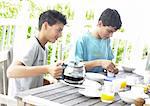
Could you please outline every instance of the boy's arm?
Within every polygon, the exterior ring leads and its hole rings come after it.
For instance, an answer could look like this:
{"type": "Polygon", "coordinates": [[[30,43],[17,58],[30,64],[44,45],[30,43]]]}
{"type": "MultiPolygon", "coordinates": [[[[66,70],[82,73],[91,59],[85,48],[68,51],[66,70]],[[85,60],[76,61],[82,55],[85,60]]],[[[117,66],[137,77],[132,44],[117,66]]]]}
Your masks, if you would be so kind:
{"type": "Polygon", "coordinates": [[[10,78],[19,78],[26,77],[37,76],[42,74],[49,73],[53,76],[57,78],[58,77],[61,75],[61,70],[62,70],[60,66],[52,66],[48,65],[38,66],[26,66],[22,63],[18,61],[17,61],[13,63],[12,63],[8,69],[7,70],[7,76],[10,78]]]}
{"type": "Polygon", "coordinates": [[[108,60],[94,60],[90,61],[84,61],[85,66],[86,70],[90,70],[90,69],[95,67],[100,66],[107,70],[111,72],[116,73],[116,69],[117,70],[115,66],[112,61],[108,60]]]}
{"type": "Polygon", "coordinates": [[[89,70],[95,67],[100,66],[100,64],[99,60],[93,60],[89,61],[83,61],[83,62],[85,65],[86,70],[89,70]]]}

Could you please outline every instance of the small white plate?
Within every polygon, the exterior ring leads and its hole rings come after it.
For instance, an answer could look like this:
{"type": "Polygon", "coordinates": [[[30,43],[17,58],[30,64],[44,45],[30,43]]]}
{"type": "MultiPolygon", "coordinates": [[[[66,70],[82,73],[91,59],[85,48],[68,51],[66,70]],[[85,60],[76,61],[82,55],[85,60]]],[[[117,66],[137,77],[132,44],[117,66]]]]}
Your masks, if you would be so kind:
{"type": "Polygon", "coordinates": [[[122,65],[122,69],[126,72],[132,72],[137,68],[133,67],[129,66],[131,65],[122,65]]]}
{"type": "Polygon", "coordinates": [[[89,80],[99,81],[103,80],[107,78],[105,75],[99,73],[95,73],[89,72],[87,73],[86,74],[86,78],[91,79],[89,80]]]}
{"type": "Polygon", "coordinates": [[[133,86],[139,83],[140,83],[140,79],[138,77],[132,76],[126,76],[126,81],[128,86],[133,86]]]}
{"type": "Polygon", "coordinates": [[[95,89],[89,88],[91,89],[87,88],[85,89],[79,89],[78,92],[83,95],[87,97],[93,98],[98,97],[100,97],[101,93],[101,91],[97,89],[95,89]]]}

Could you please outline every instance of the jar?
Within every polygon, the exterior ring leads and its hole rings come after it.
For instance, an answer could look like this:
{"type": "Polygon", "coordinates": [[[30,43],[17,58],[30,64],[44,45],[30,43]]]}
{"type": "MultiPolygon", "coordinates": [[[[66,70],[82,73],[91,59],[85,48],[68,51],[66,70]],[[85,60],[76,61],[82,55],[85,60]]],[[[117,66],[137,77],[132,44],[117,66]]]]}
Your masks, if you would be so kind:
{"type": "Polygon", "coordinates": [[[114,90],[113,92],[112,82],[108,81],[104,81],[104,85],[102,86],[101,99],[102,102],[111,103],[114,101],[115,97],[114,90]]]}

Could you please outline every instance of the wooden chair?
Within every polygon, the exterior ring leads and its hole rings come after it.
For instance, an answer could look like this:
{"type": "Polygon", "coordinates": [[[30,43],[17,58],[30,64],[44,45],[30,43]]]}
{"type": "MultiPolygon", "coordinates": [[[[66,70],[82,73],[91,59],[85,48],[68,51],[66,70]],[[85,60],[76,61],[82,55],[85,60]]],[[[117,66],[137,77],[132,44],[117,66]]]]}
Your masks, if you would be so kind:
{"type": "Polygon", "coordinates": [[[0,52],[0,63],[1,67],[0,71],[3,71],[1,72],[2,74],[2,80],[1,78],[2,82],[1,80],[2,84],[2,91],[0,91],[0,93],[2,93],[6,95],[8,90],[8,79],[6,73],[6,71],[9,65],[11,64],[13,56],[13,48],[11,47],[10,49],[6,51],[0,52]]]}
{"type": "Polygon", "coordinates": [[[0,94],[0,106],[3,104],[3,105],[10,106],[17,106],[17,100],[13,98],[6,95],[0,94]]]}

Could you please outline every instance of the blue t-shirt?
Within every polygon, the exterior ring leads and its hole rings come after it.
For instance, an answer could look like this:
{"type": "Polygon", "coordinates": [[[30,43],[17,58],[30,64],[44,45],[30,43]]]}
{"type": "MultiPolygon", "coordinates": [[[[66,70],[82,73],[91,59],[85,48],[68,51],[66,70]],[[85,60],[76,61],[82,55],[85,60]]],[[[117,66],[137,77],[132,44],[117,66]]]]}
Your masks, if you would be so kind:
{"type": "MultiPolygon", "coordinates": [[[[90,32],[86,32],[88,33],[84,33],[84,35],[80,36],[81,37],[77,40],[75,50],[75,57],[76,61],[88,61],[92,60],[101,59],[112,60],[114,57],[110,44],[110,39],[99,39],[92,35],[91,34],[90,32]]],[[[90,70],[88,71],[97,72],[103,72],[103,68],[101,67],[97,67],[93,68],[90,70]]]]}

